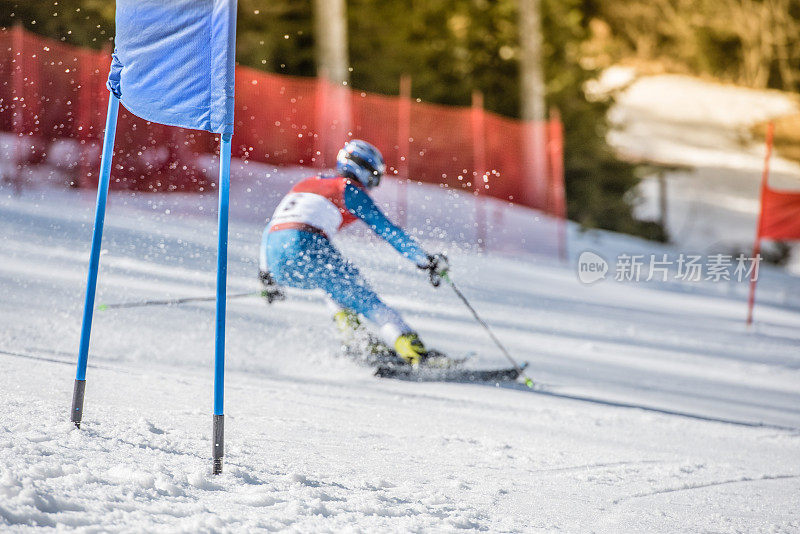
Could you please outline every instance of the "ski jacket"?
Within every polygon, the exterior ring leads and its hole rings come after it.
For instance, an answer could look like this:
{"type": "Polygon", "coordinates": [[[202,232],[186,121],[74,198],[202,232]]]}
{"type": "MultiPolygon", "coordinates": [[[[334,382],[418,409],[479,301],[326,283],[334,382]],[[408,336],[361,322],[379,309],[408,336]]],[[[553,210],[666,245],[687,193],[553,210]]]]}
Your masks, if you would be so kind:
{"type": "Polygon", "coordinates": [[[335,236],[338,231],[357,220],[362,220],[379,236],[385,240],[402,255],[421,266],[428,264],[427,256],[416,240],[392,223],[374,202],[364,188],[360,184],[345,177],[321,175],[307,178],[297,183],[278,205],[268,227],[269,232],[293,229],[321,235],[329,239],[335,236]]]}

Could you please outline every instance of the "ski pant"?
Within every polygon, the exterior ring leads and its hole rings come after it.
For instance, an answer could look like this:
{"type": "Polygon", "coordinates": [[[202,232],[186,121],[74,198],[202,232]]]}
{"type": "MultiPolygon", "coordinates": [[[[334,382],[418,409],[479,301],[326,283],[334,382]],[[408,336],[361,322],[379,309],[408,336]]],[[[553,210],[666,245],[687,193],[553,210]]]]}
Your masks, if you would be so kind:
{"type": "Polygon", "coordinates": [[[413,332],[397,311],[383,303],[353,264],[344,258],[325,236],[301,230],[287,229],[270,232],[268,228],[264,233],[261,246],[260,262],[262,270],[268,270],[279,284],[302,289],[322,289],[338,307],[352,310],[366,318],[378,326],[382,336],[387,343],[393,344],[399,335],[413,332]]]}

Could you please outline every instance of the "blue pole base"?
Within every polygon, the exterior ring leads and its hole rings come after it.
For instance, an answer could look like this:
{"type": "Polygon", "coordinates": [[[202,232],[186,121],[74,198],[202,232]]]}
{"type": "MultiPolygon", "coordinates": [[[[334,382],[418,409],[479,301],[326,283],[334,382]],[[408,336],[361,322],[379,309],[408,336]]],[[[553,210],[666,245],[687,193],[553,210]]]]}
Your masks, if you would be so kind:
{"type": "Polygon", "coordinates": [[[74,383],[74,387],[71,414],[71,422],[73,422],[77,428],[80,428],[82,417],[86,381],[76,379],[74,383]]]}
{"type": "Polygon", "coordinates": [[[213,474],[218,475],[222,473],[224,450],[224,415],[215,415],[213,417],[213,448],[212,452],[213,458],[213,474]]]}

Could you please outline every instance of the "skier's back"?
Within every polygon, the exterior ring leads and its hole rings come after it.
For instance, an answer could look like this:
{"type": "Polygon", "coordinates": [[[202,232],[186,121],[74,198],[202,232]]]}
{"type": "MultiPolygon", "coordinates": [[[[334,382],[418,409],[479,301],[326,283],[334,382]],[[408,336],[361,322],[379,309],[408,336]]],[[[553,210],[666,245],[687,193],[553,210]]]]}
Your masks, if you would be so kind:
{"type": "Polygon", "coordinates": [[[407,325],[398,312],[381,301],[352,263],[345,259],[330,241],[341,228],[358,220],[364,221],[372,230],[395,248],[400,254],[435,276],[447,270],[446,258],[442,255],[428,255],[415,240],[391,222],[369,197],[368,190],[378,186],[386,168],[379,151],[369,143],[359,140],[346,142],[337,159],[337,174],[313,176],[297,183],[278,205],[264,233],[261,249],[260,263],[263,277],[269,273],[277,283],[297,288],[324,290],[339,308],[334,318],[341,329],[359,327],[359,315],[364,316],[377,326],[383,340],[407,362],[415,365],[427,359],[428,352],[415,331],[407,325]]]}

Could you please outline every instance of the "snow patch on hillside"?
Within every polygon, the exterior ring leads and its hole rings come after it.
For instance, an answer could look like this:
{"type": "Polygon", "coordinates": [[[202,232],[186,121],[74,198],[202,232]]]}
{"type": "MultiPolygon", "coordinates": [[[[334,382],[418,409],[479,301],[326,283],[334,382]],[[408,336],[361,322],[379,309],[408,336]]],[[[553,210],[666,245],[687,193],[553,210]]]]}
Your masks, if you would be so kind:
{"type": "MultiPolygon", "coordinates": [[[[605,71],[601,78],[586,88],[595,95],[613,94],[616,100],[608,115],[614,127],[607,138],[622,156],[635,161],[679,167],[664,173],[666,181],[667,228],[674,244],[688,252],[726,252],[749,249],[752,245],[759,205],[759,189],[765,154],[764,143],[753,139],[749,127],[769,119],[798,113],[798,96],[776,91],[756,90],[707,81],[683,75],[638,76],[633,68],[615,67],[605,71]]],[[[773,187],[800,190],[800,165],[774,155],[771,161],[770,183],[773,187]]],[[[644,180],[639,190],[641,201],[636,214],[643,219],[657,219],[660,215],[657,175],[644,180]]],[[[800,257],[796,257],[790,269],[800,273],[800,257]]]]}

